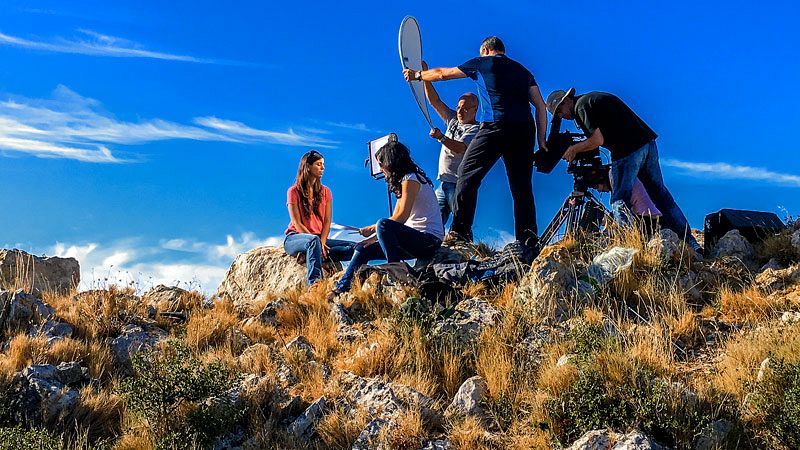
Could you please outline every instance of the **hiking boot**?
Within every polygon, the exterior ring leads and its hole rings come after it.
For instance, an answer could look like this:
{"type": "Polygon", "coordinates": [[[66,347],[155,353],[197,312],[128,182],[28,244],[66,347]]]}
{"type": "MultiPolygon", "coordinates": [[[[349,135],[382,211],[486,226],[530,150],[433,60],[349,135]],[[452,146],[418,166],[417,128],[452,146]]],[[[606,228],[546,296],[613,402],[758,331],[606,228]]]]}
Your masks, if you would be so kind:
{"type": "Polygon", "coordinates": [[[443,243],[471,243],[472,239],[465,236],[457,232],[450,230],[444,238],[443,243]]]}

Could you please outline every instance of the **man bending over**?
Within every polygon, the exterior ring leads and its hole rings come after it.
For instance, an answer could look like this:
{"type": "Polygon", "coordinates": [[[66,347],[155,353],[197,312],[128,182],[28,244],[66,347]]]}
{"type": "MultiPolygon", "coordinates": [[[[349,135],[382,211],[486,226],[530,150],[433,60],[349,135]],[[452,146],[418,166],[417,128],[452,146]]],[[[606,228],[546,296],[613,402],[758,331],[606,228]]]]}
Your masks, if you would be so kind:
{"type": "Polygon", "coordinates": [[[572,161],[578,153],[589,151],[602,145],[611,152],[611,206],[616,222],[627,226],[632,220],[630,213],[634,206],[631,200],[635,182],[638,177],[655,206],[662,213],[661,226],[672,230],[682,237],[692,249],[702,254],[702,249],[691,233],[687,219],[664,184],[659,163],[655,132],[619,98],[612,94],[601,92],[591,92],[577,96],[572,87],[567,91],[559,90],[552,92],[547,99],[547,108],[555,116],[575,121],[588,138],[569,147],[564,154],[564,159],[572,161]]]}

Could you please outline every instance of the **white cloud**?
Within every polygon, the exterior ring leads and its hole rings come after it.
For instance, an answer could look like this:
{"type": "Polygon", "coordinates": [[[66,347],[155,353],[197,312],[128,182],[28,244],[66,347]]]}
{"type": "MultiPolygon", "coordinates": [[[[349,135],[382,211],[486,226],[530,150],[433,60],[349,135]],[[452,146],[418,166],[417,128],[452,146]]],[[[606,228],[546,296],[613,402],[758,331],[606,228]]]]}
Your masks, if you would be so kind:
{"type": "Polygon", "coordinates": [[[46,253],[57,256],[77,258],[81,266],[81,289],[103,288],[113,284],[133,287],[142,292],[157,284],[176,285],[187,288],[198,289],[209,295],[214,293],[234,258],[239,254],[261,245],[281,246],[283,236],[260,238],[253,233],[247,232],[236,238],[232,235],[227,235],[224,244],[210,243],[183,238],[163,239],[158,245],[151,245],[138,238],[123,239],[108,244],[90,243],[77,245],[73,244],[57,243],[46,253]],[[169,251],[180,250],[186,252],[176,255],[169,251]]]}
{"type": "Polygon", "coordinates": [[[125,163],[133,160],[115,156],[108,146],[114,144],[131,145],[166,140],[182,139],[189,140],[235,142],[252,144],[271,143],[292,146],[332,147],[336,142],[321,138],[313,132],[298,133],[290,129],[286,132],[257,129],[242,123],[213,117],[196,118],[194,126],[156,118],[134,122],[120,120],[103,110],[99,101],[79,95],[65,86],[57,86],[51,99],[8,98],[0,101],[0,152],[23,153],[42,158],[63,158],[95,163],[125,163]]]}
{"type": "Polygon", "coordinates": [[[777,172],[763,168],[737,165],[721,162],[690,162],[673,159],[664,159],[660,161],[662,165],[679,169],[690,175],[699,176],[710,178],[742,180],[761,181],[766,183],[794,187],[800,187],[800,176],[793,174],[777,172]]]}
{"type": "Polygon", "coordinates": [[[338,122],[334,122],[326,121],[325,124],[331,126],[339,128],[363,132],[380,133],[380,130],[371,129],[364,123],[354,123],[338,122]]]}
{"type": "Polygon", "coordinates": [[[88,30],[80,29],[82,37],[70,39],[59,37],[49,41],[29,39],[0,33],[0,45],[4,45],[48,52],[124,58],[142,58],[200,63],[226,63],[222,61],[191,56],[162,52],[144,49],[140,44],[132,41],[88,30]]]}

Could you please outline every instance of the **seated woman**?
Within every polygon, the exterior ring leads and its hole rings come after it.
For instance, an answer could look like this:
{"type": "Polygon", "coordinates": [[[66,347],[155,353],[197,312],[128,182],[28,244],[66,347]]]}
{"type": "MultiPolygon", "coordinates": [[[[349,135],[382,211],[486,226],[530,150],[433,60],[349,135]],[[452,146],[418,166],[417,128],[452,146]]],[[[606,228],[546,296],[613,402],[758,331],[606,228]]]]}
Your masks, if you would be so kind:
{"type": "Polygon", "coordinates": [[[332,210],[332,194],[328,188],[320,183],[324,172],[324,157],[319,153],[312,150],[303,155],[300,162],[295,184],[287,190],[287,205],[291,221],[285,233],[284,248],[287,254],[293,256],[304,255],[307,267],[307,284],[311,285],[322,277],[322,265],[324,257],[335,261],[347,260],[352,256],[355,243],[346,241],[328,239],[331,224],[332,210]]]}
{"type": "Polygon", "coordinates": [[[411,159],[408,148],[399,142],[390,142],[376,152],[376,156],[389,188],[396,195],[397,203],[391,217],[380,219],[376,224],[359,229],[360,234],[365,237],[374,236],[359,243],[345,272],[329,296],[329,300],[340,294],[349,290],[357,269],[370,261],[379,260],[394,262],[409,259],[431,257],[440,246],[444,235],[441,213],[431,180],[425,174],[411,159]]]}

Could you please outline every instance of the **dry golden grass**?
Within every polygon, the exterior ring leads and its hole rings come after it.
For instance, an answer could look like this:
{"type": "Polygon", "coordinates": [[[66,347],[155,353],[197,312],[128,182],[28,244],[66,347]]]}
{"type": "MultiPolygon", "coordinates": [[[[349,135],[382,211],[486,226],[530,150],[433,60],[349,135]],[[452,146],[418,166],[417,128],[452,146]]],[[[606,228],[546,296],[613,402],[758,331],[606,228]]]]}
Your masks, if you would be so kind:
{"type": "Polygon", "coordinates": [[[93,388],[87,387],[81,390],[79,403],[65,422],[78,427],[91,442],[102,438],[113,438],[120,434],[124,408],[122,399],[117,395],[109,391],[97,391],[93,388]]]}
{"type": "Polygon", "coordinates": [[[275,373],[278,367],[273,355],[273,351],[267,346],[262,344],[250,348],[238,357],[235,364],[231,366],[236,368],[243,373],[249,373],[261,376],[275,373]]]}
{"type": "Polygon", "coordinates": [[[212,308],[195,311],[191,316],[186,326],[186,335],[185,340],[190,347],[196,350],[201,351],[213,346],[218,346],[228,342],[232,331],[239,321],[237,315],[231,302],[227,300],[220,300],[215,303],[212,308]]]}
{"type": "Polygon", "coordinates": [[[149,438],[145,435],[134,433],[122,435],[114,446],[112,450],[152,450],[153,444],[149,438]]]}
{"type": "Polygon", "coordinates": [[[419,409],[409,409],[400,413],[391,427],[384,427],[380,432],[378,440],[389,448],[399,450],[417,450],[422,446],[422,442],[425,435],[425,431],[421,414],[419,409]]]}
{"type": "Polygon", "coordinates": [[[144,307],[134,296],[133,289],[122,289],[112,286],[108,290],[86,292],[72,296],[56,295],[46,295],[45,300],[56,309],[57,316],[72,326],[74,330],[73,337],[89,341],[99,339],[116,336],[124,325],[131,319],[137,316],[144,316],[144,307]]]}
{"type": "Polygon", "coordinates": [[[45,362],[47,351],[47,340],[43,337],[31,337],[24,334],[19,334],[11,339],[8,349],[0,356],[0,371],[8,376],[25,368],[30,365],[45,362]]]}
{"type": "Polygon", "coordinates": [[[745,386],[755,380],[762,361],[767,357],[782,359],[790,363],[800,361],[800,322],[789,325],[779,324],[741,333],[735,336],[723,346],[720,357],[716,365],[716,373],[711,376],[712,385],[722,392],[732,395],[741,401],[746,393],[745,386]]]}
{"type": "Polygon", "coordinates": [[[721,316],[727,323],[742,324],[750,324],[762,322],[777,317],[779,313],[785,310],[787,306],[785,297],[777,295],[766,295],[754,286],[740,291],[736,291],[726,288],[722,289],[719,293],[719,301],[721,316]]]}
{"type": "Polygon", "coordinates": [[[486,381],[488,389],[488,393],[490,397],[496,400],[502,395],[508,394],[510,387],[517,385],[517,380],[512,379],[514,366],[513,359],[513,349],[508,346],[500,333],[494,330],[485,331],[483,338],[478,346],[476,362],[476,369],[478,374],[486,381]]]}
{"type": "Polygon", "coordinates": [[[272,343],[279,339],[276,331],[274,327],[266,325],[256,320],[252,320],[250,321],[245,321],[241,323],[241,331],[254,343],[265,343],[267,344],[272,343]]]}
{"type": "Polygon", "coordinates": [[[460,450],[487,450],[496,448],[488,431],[484,428],[479,419],[473,416],[469,416],[453,425],[448,434],[448,439],[454,448],[460,450]]]}
{"type": "Polygon", "coordinates": [[[332,411],[325,415],[317,426],[317,432],[326,448],[333,449],[350,449],[353,443],[370,420],[369,414],[361,410],[350,411],[346,410],[341,407],[336,407],[332,411]]]}

